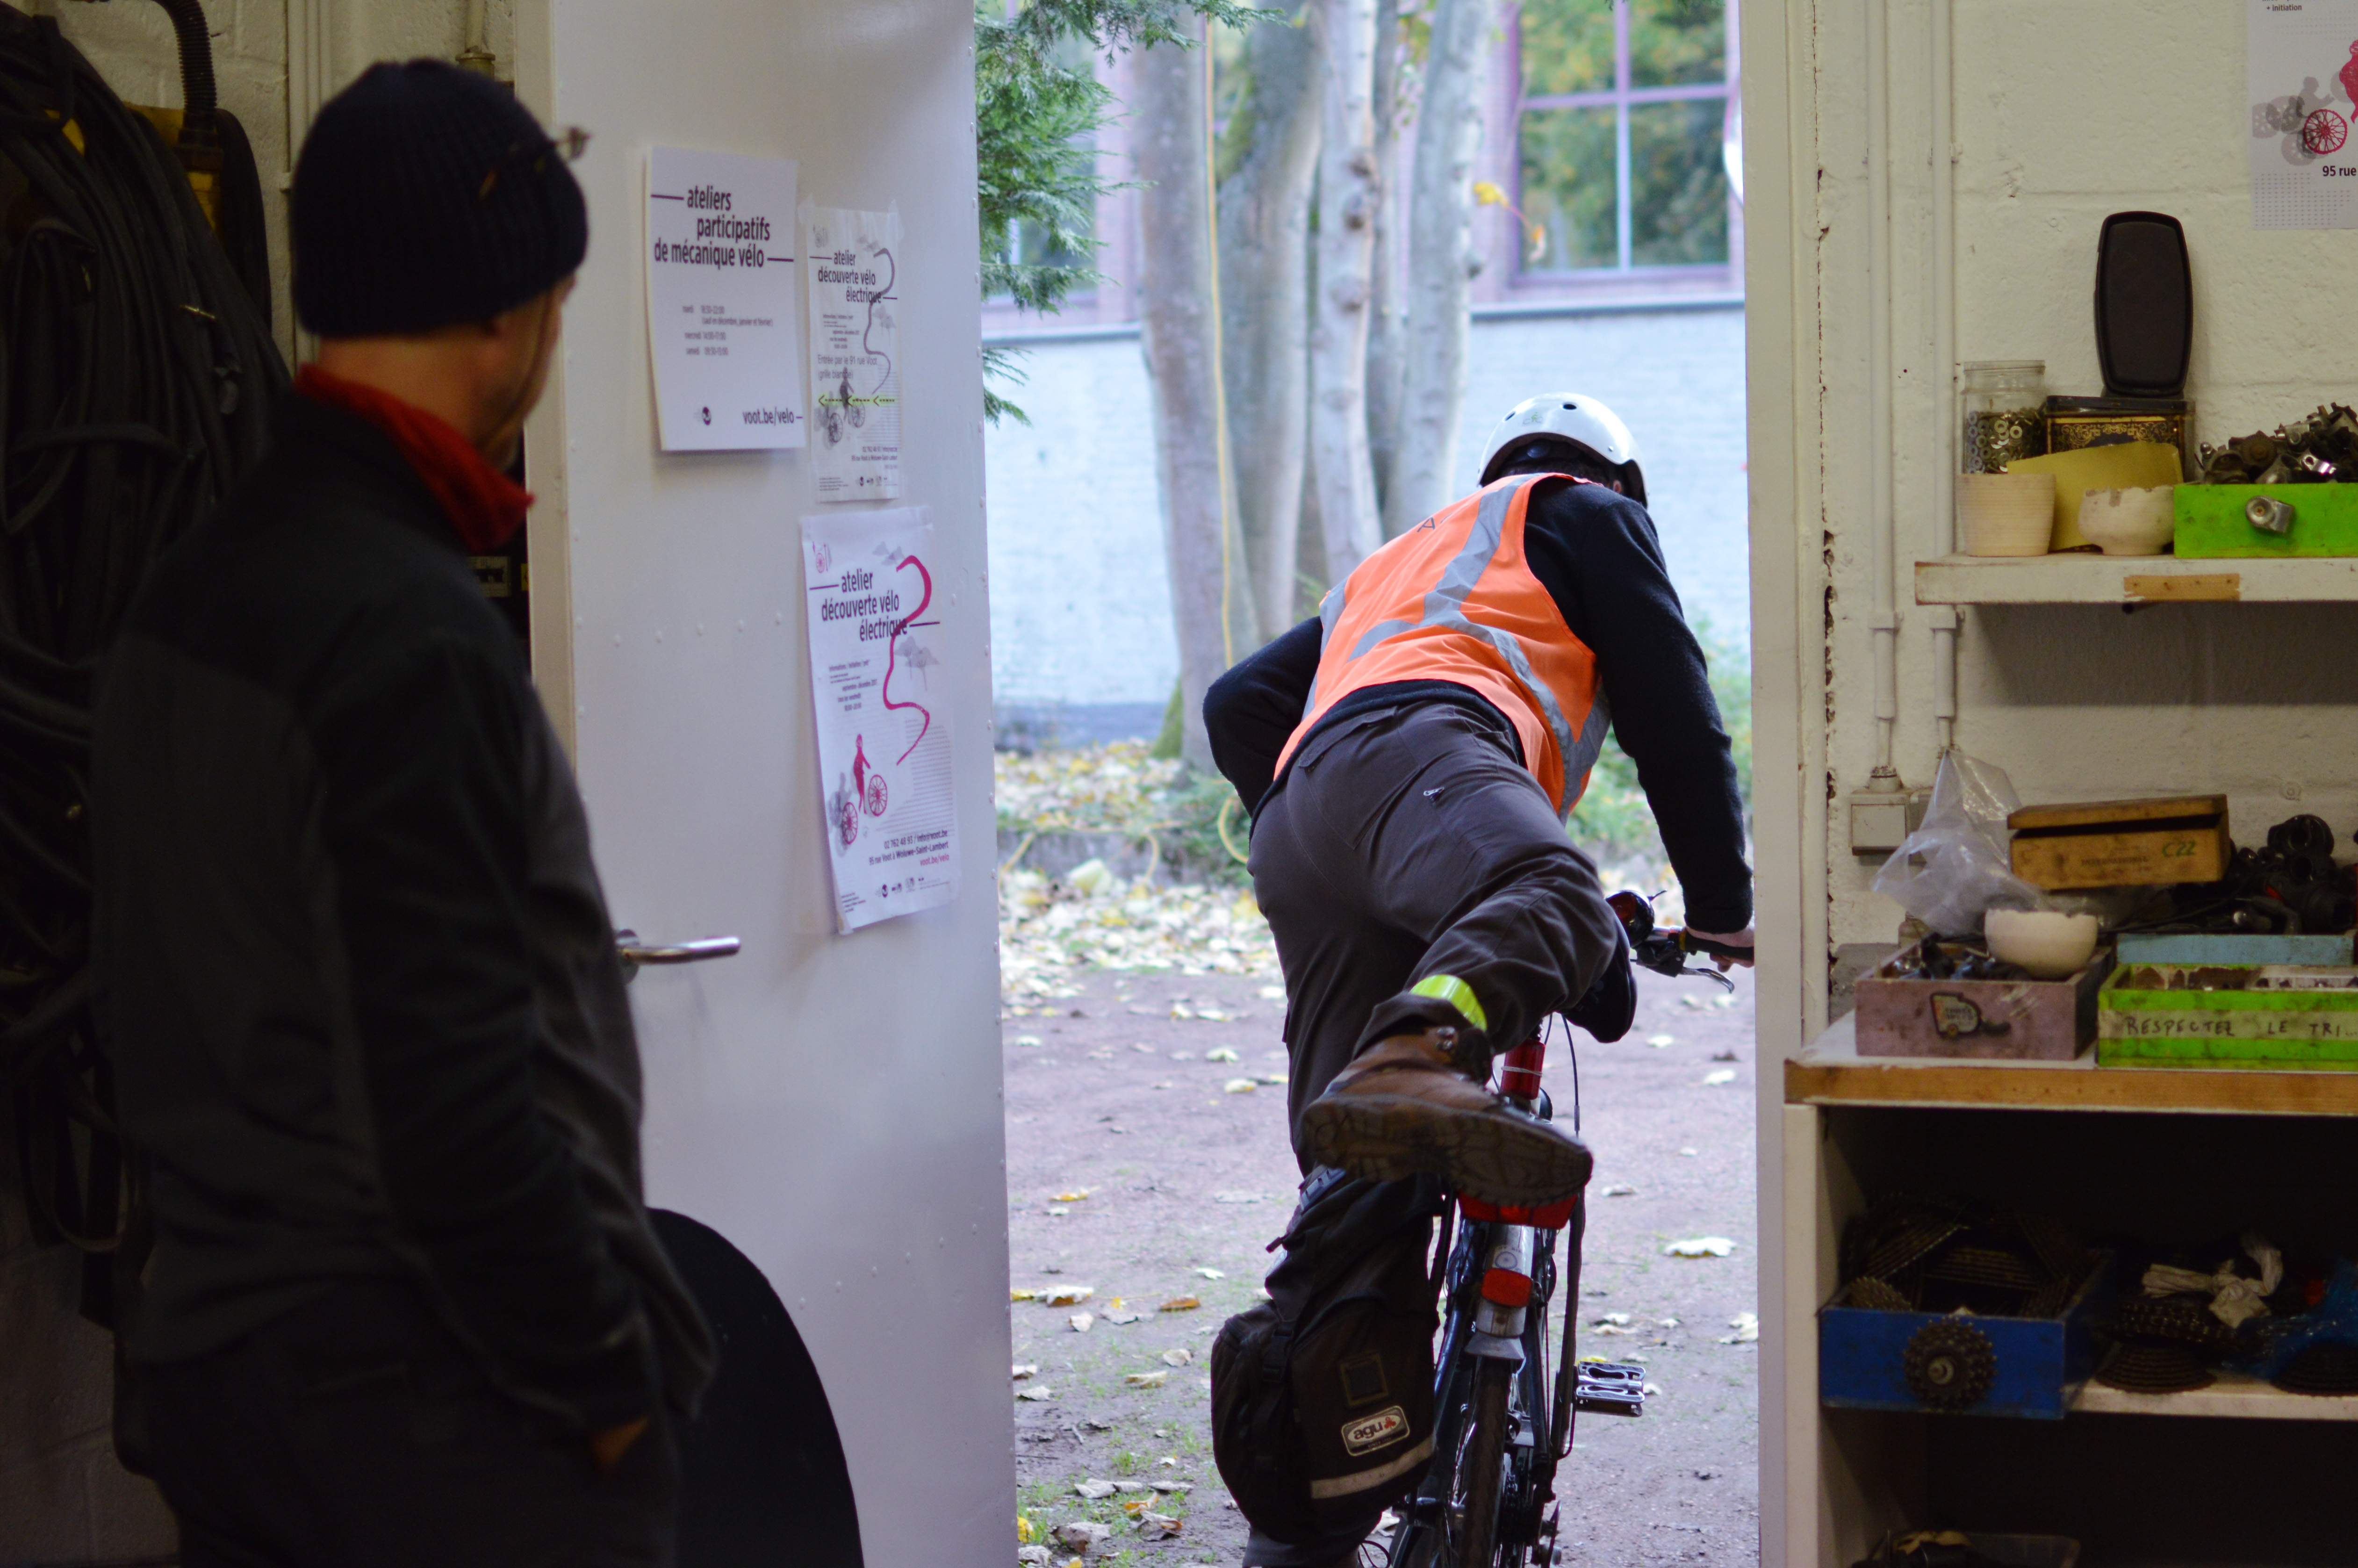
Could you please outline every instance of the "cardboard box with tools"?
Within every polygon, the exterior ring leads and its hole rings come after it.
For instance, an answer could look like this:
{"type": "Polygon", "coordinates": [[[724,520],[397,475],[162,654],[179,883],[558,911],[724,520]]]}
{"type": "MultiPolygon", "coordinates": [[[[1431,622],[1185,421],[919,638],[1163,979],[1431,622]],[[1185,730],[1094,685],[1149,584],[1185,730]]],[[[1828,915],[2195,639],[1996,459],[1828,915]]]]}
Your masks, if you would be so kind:
{"type": "Polygon", "coordinates": [[[2218,795],[2025,807],[2010,814],[2012,871],[2019,877],[2044,890],[2080,890],[2217,881],[2225,876],[2232,855],[2226,796],[2218,795]]]}

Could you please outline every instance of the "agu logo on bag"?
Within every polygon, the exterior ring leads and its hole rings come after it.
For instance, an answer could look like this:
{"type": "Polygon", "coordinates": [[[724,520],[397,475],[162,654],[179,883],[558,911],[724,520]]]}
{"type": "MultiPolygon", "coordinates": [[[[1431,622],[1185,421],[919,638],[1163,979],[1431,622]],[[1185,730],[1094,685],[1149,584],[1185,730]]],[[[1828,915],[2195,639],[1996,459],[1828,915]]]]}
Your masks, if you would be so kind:
{"type": "Polygon", "coordinates": [[[1342,1441],[1347,1454],[1355,1457],[1406,1438],[1412,1429],[1408,1414],[1401,1405],[1394,1405],[1374,1414],[1346,1423],[1341,1429],[1342,1441]]]}

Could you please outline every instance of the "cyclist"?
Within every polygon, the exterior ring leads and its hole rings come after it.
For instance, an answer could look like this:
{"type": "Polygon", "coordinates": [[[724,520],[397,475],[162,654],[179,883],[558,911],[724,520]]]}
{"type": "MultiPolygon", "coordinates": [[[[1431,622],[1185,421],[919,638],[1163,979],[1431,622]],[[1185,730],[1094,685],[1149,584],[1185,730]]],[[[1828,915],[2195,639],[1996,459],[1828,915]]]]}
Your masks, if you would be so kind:
{"type": "MultiPolygon", "coordinates": [[[[1686,896],[1688,927],[1726,947],[1752,948],[1750,878],[1735,767],[1701,654],[1669,580],[1631,433],[1607,406],[1581,394],[1528,398],[1498,422],[1486,450],[1481,488],[1378,549],[1326,597],[1320,611],[1226,674],[1204,700],[1214,758],[1253,816],[1249,868],[1286,976],[1292,1142],[1307,1180],[1292,1239],[1341,1173],[1374,1184],[1437,1175],[1460,1194],[1504,1204],[1544,1205],[1579,1193],[1591,1170],[1588,1151],[1566,1130],[1513,1109],[1487,1087],[1492,1055],[1523,1041],[1557,1011],[1606,1041],[1627,1033],[1636,996],[1622,928],[1565,826],[1610,727],[1632,759],[1686,896]]],[[[1255,1526],[1244,1561],[1265,1568],[1348,1568],[1376,1520],[1373,1512],[1283,1541],[1255,1526]]]]}
{"type": "Polygon", "coordinates": [[[1253,816],[1249,869],[1287,979],[1293,1142],[1304,1173],[1325,1164],[1378,1182],[1429,1172],[1468,1195],[1517,1205],[1563,1199],[1585,1184],[1591,1161],[1569,1131],[1510,1110],[1487,1087],[1491,1059],[1560,1010],[1606,1039],[1626,1031],[1635,1001],[1625,942],[1589,860],[1564,828],[1610,726],[1633,762],[1685,894],[1688,927],[1721,945],[1750,949],[1751,892],[1736,770],[1699,648],[1683,618],[1650,514],[1634,438],[1609,407],[1581,394],[1530,397],[1498,423],[1486,451],[1481,488],[1378,549],[1325,598],[1321,611],[1229,671],[1207,691],[1204,709],[1215,760],[1253,816]]]}

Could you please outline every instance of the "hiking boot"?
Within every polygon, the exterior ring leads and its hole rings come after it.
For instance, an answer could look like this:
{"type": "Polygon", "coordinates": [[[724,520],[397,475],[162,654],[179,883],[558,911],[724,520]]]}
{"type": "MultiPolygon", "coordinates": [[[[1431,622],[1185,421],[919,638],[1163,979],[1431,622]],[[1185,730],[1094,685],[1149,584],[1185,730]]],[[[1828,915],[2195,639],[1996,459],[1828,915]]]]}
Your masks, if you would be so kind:
{"type": "Polygon", "coordinates": [[[1303,1149],[1313,1163],[1336,1166],[1363,1180],[1391,1181],[1428,1173],[1447,1180],[1459,1194],[1502,1205],[1538,1206],[1573,1196],[1585,1185],[1593,1160],[1584,1144],[1566,1131],[1511,1107],[1453,1063],[1455,1030],[1436,1027],[1422,1033],[1386,1038],[1356,1057],[1302,1114],[1303,1149]]]}

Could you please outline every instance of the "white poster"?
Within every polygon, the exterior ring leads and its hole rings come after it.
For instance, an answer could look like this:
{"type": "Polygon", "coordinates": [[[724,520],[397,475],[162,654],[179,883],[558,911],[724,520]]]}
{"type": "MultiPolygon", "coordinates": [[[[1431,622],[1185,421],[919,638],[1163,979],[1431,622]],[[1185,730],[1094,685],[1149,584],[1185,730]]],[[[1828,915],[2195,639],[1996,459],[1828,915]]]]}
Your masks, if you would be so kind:
{"type": "Polygon", "coordinates": [[[892,916],[946,903],[956,896],[957,846],[952,799],[949,715],[930,689],[930,671],[939,664],[941,611],[930,563],[932,531],[922,508],[809,516],[803,521],[808,633],[819,757],[838,931],[848,932],[892,916]]]}
{"type": "Polygon", "coordinates": [[[658,147],[650,150],[647,168],[648,308],[661,447],[667,451],[798,448],[806,444],[803,382],[795,329],[794,243],[797,165],[791,160],[658,147]]]}
{"type": "Polygon", "coordinates": [[[803,205],[808,290],[813,419],[817,430],[811,443],[816,498],[823,503],[896,499],[900,492],[901,421],[897,322],[900,223],[896,206],[883,213],[817,207],[806,200],[803,205]]]}
{"type": "Polygon", "coordinates": [[[2358,0],[2247,0],[2247,83],[2253,225],[2255,229],[2358,229],[2358,146],[2350,146],[2353,120],[2358,120],[2358,0]]]}

